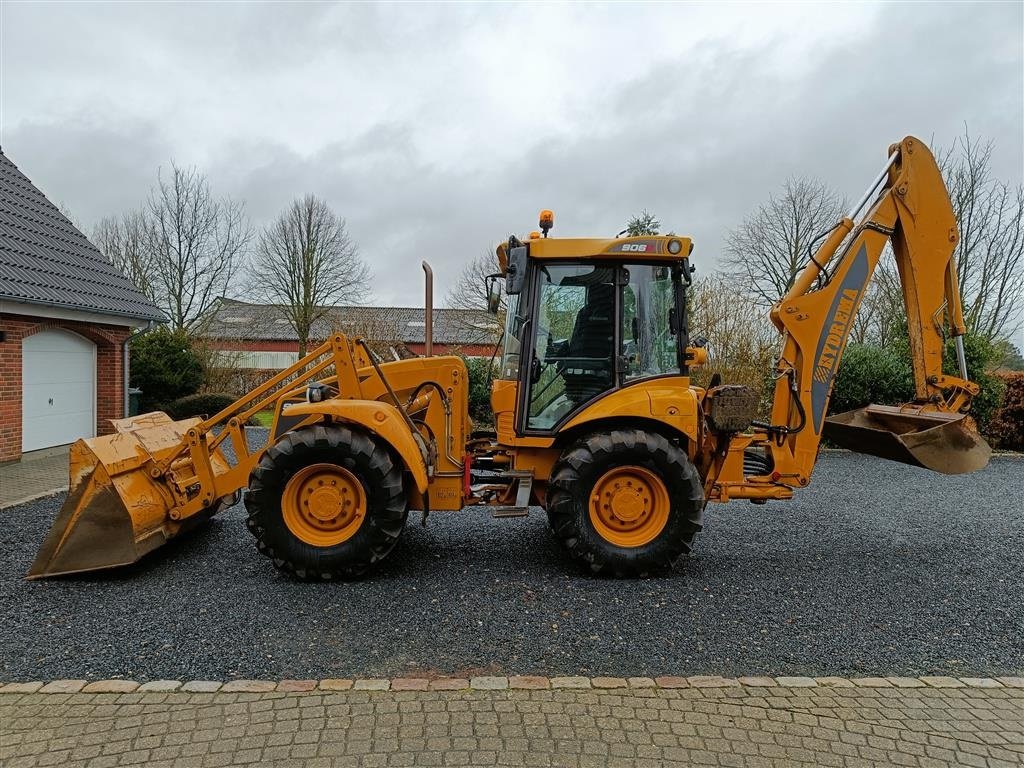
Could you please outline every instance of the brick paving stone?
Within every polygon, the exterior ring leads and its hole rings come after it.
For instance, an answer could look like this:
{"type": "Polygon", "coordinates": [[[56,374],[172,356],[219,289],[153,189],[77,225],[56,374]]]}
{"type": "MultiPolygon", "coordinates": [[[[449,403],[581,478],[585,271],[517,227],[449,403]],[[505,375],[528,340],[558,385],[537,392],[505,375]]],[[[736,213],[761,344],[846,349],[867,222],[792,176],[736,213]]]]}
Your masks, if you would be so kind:
{"type": "Polygon", "coordinates": [[[391,690],[398,691],[424,691],[429,689],[429,680],[425,678],[396,678],[391,681],[391,690]]]}
{"type": "Polygon", "coordinates": [[[710,675],[688,676],[687,681],[691,687],[700,688],[713,688],[739,686],[738,680],[732,678],[725,678],[720,676],[710,675]]]}
{"type": "Polygon", "coordinates": [[[592,687],[599,689],[611,689],[624,688],[628,686],[626,679],[614,677],[595,677],[591,679],[592,687]]]}
{"type": "Polygon", "coordinates": [[[353,686],[353,690],[376,691],[387,691],[390,687],[390,679],[374,678],[372,679],[355,679],[353,686]]]}
{"type": "Polygon", "coordinates": [[[276,682],[268,680],[258,680],[239,679],[228,681],[224,683],[221,689],[224,692],[258,693],[273,691],[277,686],[276,682]]]}
{"type": "Polygon", "coordinates": [[[219,681],[195,680],[185,682],[180,689],[183,692],[210,693],[219,691],[223,684],[219,681]]]}
{"type": "Polygon", "coordinates": [[[859,678],[852,678],[851,680],[857,687],[870,688],[888,688],[893,686],[885,677],[861,677],[859,678]]]}
{"type": "Polygon", "coordinates": [[[816,687],[818,684],[815,678],[809,677],[793,676],[775,677],[776,682],[779,686],[788,687],[816,687]]]}
{"type": "Polygon", "coordinates": [[[645,677],[630,677],[627,681],[630,688],[639,688],[637,689],[653,688],[657,686],[657,684],[653,678],[645,677]]]}
{"type": "Polygon", "coordinates": [[[588,689],[592,686],[589,678],[578,676],[562,676],[560,677],[552,677],[550,680],[551,687],[559,689],[588,689]]]}
{"type": "Polygon", "coordinates": [[[439,691],[455,691],[469,689],[469,680],[462,678],[440,678],[429,681],[429,689],[439,691]]]}
{"type": "Polygon", "coordinates": [[[919,679],[930,687],[939,688],[960,688],[965,687],[965,684],[956,678],[945,676],[923,676],[919,679]]]}
{"type": "Polygon", "coordinates": [[[1000,682],[1005,686],[1016,688],[1024,688],[1024,677],[1009,677],[1005,676],[996,678],[1000,682]]]}
{"type": "Polygon", "coordinates": [[[41,681],[33,681],[29,682],[13,682],[0,686],[0,693],[8,693],[12,694],[19,693],[35,693],[45,684],[41,681]]]}
{"type": "Polygon", "coordinates": [[[895,687],[904,688],[918,688],[925,687],[926,684],[917,678],[909,677],[890,676],[885,678],[889,682],[895,687]]]}
{"type": "Polygon", "coordinates": [[[540,690],[551,688],[549,678],[541,676],[509,676],[509,687],[513,689],[540,690]]]}
{"type": "Polygon", "coordinates": [[[324,679],[319,681],[318,686],[319,690],[336,691],[345,691],[351,689],[354,683],[353,679],[324,679]]]}
{"type": "Polygon", "coordinates": [[[140,684],[136,681],[116,679],[109,679],[89,683],[82,688],[82,693],[129,693],[133,692],[139,688],[140,684]]]}
{"type": "Polygon", "coordinates": [[[283,692],[296,692],[313,691],[317,686],[318,680],[303,680],[285,679],[277,683],[276,690],[283,692]]]}
{"type": "Polygon", "coordinates": [[[56,680],[45,684],[40,690],[43,693],[77,693],[83,689],[88,681],[84,680],[56,680]]]}
{"type": "Polygon", "coordinates": [[[475,676],[470,678],[470,688],[477,690],[503,690],[509,688],[509,681],[507,677],[501,676],[475,676]]]}
{"type": "Polygon", "coordinates": [[[690,687],[687,678],[675,676],[662,676],[655,678],[656,685],[661,688],[670,689],[686,688],[690,687]]]}
{"type": "Polygon", "coordinates": [[[741,685],[749,687],[775,687],[777,684],[774,678],[768,677],[746,676],[737,678],[738,681],[741,685]]]}
{"type": "Polygon", "coordinates": [[[138,689],[139,692],[172,692],[176,691],[182,687],[182,682],[175,680],[154,680],[142,684],[138,689]]]}
{"type": "Polygon", "coordinates": [[[991,678],[967,677],[961,677],[960,680],[970,687],[983,688],[999,688],[1003,685],[996,680],[991,678]]]}
{"type": "Polygon", "coordinates": [[[821,677],[816,677],[815,680],[820,686],[843,687],[841,688],[855,687],[853,682],[847,678],[832,676],[825,676],[821,677]]]}

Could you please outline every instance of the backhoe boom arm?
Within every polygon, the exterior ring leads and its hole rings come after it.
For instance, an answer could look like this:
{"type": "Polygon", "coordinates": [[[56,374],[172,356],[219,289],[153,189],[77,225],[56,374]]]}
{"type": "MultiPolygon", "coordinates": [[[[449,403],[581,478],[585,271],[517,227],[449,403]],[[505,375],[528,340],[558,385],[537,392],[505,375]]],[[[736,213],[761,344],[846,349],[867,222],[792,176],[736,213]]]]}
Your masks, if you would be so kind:
{"type": "Polygon", "coordinates": [[[914,399],[895,411],[902,421],[920,419],[913,426],[950,428],[966,412],[979,387],[968,380],[960,338],[965,332],[953,253],[959,236],[949,196],[934,157],[924,143],[909,136],[890,148],[886,166],[851,212],[839,222],[795,280],[789,291],[773,308],[770,317],[783,336],[770,423],[758,425],[770,434],[775,480],[792,487],[807,485],[823,435],[840,442],[854,440],[853,449],[945,471],[968,471],[955,462],[935,467],[908,446],[888,446],[886,433],[921,432],[881,423],[896,417],[874,405],[846,421],[826,418],[832,388],[857,311],[887,242],[892,244],[906,311],[915,390],[914,399]],[[947,327],[958,343],[960,376],[944,376],[942,366],[947,327]],[[865,205],[868,209],[862,220],[854,222],[865,205]]]}

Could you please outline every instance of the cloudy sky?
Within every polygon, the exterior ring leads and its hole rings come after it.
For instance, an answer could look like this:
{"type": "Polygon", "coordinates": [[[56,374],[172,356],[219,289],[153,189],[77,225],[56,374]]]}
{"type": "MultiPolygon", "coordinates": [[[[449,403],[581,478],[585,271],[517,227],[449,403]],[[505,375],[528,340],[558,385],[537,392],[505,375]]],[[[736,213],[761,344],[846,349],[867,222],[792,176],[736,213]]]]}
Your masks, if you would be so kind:
{"type": "Polygon", "coordinates": [[[1,6],[0,144],[22,171],[89,229],[98,218],[140,205],[163,163],[195,164],[208,175],[215,192],[244,200],[254,224],[263,224],[298,194],[320,194],[343,216],[374,272],[375,299],[380,303],[421,304],[420,259],[433,262],[441,296],[465,262],[510,234],[534,230],[539,208],[555,210],[557,235],[614,235],[631,215],[648,208],[670,229],[693,236],[698,268],[714,269],[726,231],[790,176],[816,176],[854,199],[879,168],[888,145],[909,133],[945,145],[964,130],[996,141],[996,172],[1005,180],[1020,184],[1024,162],[1024,22],[1021,2],[792,5],[742,4],[447,5],[413,4],[75,4],[3,2],[1,6]]]}

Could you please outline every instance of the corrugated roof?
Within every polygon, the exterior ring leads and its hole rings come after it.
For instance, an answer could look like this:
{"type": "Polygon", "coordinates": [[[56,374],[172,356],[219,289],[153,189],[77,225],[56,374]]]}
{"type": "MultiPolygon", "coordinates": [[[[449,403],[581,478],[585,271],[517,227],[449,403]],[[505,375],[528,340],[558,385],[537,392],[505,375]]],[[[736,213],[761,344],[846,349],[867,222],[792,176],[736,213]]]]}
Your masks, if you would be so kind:
{"type": "MultiPolygon", "coordinates": [[[[316,340],[323,340],[335,330],[352,335],[361,335],[380,341],[395,341],[410,344],[424,343],[425,337],[424,310],[419,308],[352,306],[330,307],[324,316],[315,322],[311,337],[316,340]]],[[[287,318],[283,307],[278,305],[256,304],[221,298],[203,326],[203,335],[214,339],[296,341],[297,337],[287,318]]],[[[452,346],[494,344],[500,335],[500,328],[494,316],[485,311],[441,308],[433,311],[433,342],[452,346]]]]}
{"type": "Polygon", "coordinates": [[[0,150],[0,299],[59,307],[138,319],[162,321],[166,319],[157,307],[147,298],[116,268],[89,241],[0,150]]]}

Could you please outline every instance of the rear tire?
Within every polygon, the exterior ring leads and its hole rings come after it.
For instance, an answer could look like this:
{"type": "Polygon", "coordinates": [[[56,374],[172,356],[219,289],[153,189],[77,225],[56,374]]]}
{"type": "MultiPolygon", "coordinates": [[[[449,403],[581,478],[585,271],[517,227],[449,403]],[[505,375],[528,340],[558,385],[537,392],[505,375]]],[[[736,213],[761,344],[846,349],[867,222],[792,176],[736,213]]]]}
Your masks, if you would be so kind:
{"type": "Polygon", "coordinates": [[[245,504],[249,514],[247,524],[260,552],[269,557],[277,568],[307,582],[357,578],[386,557],[397,543],[408,515],[401,466],[394,460],[386,444],[368,433],[345,426],[316,425],[286,433],[263,456],[250,478],[245,504]],[[310,514],[310,500],[314,500],[317,515],[310,514]]]}
{"type": "Polygon", "coordinates": [[[553,470],[548,492],[547,514],[554,533],[569,553],[592,573],[620,577],[641,577],[670,568],[679,556],[689,552],[696,533],[700,531],[705,500],[699,475],[685,453],[662,435],[641,430],[618,430],[591,434],[564,451],[553,470]]]}

